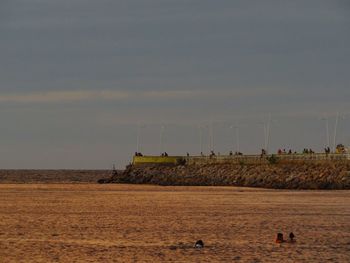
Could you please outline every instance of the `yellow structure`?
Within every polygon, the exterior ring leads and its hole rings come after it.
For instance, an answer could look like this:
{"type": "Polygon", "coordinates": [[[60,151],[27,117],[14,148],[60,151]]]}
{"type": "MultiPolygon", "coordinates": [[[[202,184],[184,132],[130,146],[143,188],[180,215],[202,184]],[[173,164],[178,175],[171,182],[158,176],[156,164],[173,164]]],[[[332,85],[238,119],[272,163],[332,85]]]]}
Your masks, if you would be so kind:
{"type": "Polygon", "coordinates": [[[133,164],[137,165],[138,164],[169,164],[176,165],[180,163],[183,158],[182,157],[174,156],[134,156],[133,159],[133,164]]]}
{"type": "Polygon", "coordinates": [[[336,153],[338,154],[342,153],[341,154],[347,153],[347,150],[343,144],[338,144],[336,147],[336,153]]]}

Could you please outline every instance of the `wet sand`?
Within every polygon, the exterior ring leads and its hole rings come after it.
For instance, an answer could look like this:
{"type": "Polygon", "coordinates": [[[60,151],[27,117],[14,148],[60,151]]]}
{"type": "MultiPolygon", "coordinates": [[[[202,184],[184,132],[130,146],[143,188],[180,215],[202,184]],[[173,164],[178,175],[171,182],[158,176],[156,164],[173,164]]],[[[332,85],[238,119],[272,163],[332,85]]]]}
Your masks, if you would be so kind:
{"type": "Polygon", "coordinates": [[[169,187],[134,185],[60,184],[1,184],[0,189],[0,262],[163,262],[167,261],[180,262],[350,262],[350,191],[288,191],[225,187],[169,187]],[[294,231],[297,240],[295,244],[284,243],[280,245],[273,243],[277,232],[287,233],[294,231]],[[193,243],[200,238],[205,242],[204,250],[193,249],[193,243]]]}

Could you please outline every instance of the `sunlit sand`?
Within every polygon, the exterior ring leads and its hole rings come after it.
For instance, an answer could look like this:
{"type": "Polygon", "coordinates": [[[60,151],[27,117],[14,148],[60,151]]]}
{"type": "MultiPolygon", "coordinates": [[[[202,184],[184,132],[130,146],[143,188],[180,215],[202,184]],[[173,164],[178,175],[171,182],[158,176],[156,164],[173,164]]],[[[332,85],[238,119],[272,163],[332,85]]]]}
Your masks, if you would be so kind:
{"type": "Polygon", "coordinates": [[[132,185],[63,184],[47,185],[42,184],[18,185],[2,184],[0,188],[0,262],[162,262],[166,261],[181,262],[350,262],[350,191],[286,191],[242,188],[222,187],[167,187],[132,185]],[[281,232],[287,237],[291,231],[295,234],[296,243],[275,244],[275,240],[277,232],[281,232]],[[198,240],[203,240],[205,246],[201,249],[194,248],[194,243],[198,240]]]}

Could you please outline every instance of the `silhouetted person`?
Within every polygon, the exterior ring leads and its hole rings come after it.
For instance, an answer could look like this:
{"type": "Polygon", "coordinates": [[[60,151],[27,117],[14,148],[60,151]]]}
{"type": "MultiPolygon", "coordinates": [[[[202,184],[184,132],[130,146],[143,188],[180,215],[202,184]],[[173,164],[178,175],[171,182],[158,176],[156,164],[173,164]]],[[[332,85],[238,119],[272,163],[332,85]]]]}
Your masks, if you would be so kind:
{"type": "Polygon", "coordinates": [[[282,243],[286,241],[283,239],[283,234],[282,233],[278,233],[276,239],[277,240],[274,242],[278,243],[282,243]]]}
{"type": "Polygon", "coordinates": [[[296,242],[295,241],[294,237],[295,239],[295,236],[292,231],[289,235],[289,239],[291,240],[288,240],[292,243],[296,242]]]}

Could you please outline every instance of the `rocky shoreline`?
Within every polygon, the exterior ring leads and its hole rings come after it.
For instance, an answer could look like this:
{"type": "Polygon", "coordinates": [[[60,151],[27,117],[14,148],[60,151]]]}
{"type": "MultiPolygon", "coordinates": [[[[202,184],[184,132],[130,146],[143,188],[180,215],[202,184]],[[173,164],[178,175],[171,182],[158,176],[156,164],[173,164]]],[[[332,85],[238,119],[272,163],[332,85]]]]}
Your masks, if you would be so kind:
{"type": "Polygon", "coordinates": [[[255,187],[278,189],[350,189],[350,162],[346,161],[316,161],[312,162],[289,162],[273,164],[216,164],[186,165],[169,166],[155,165],[140,166],[136,165],[129,165],[124,172],[114,174],[112,177],[99,182],[108,183],[150,184],[162,185],[201,186],[232,186],[255,187]]]}

